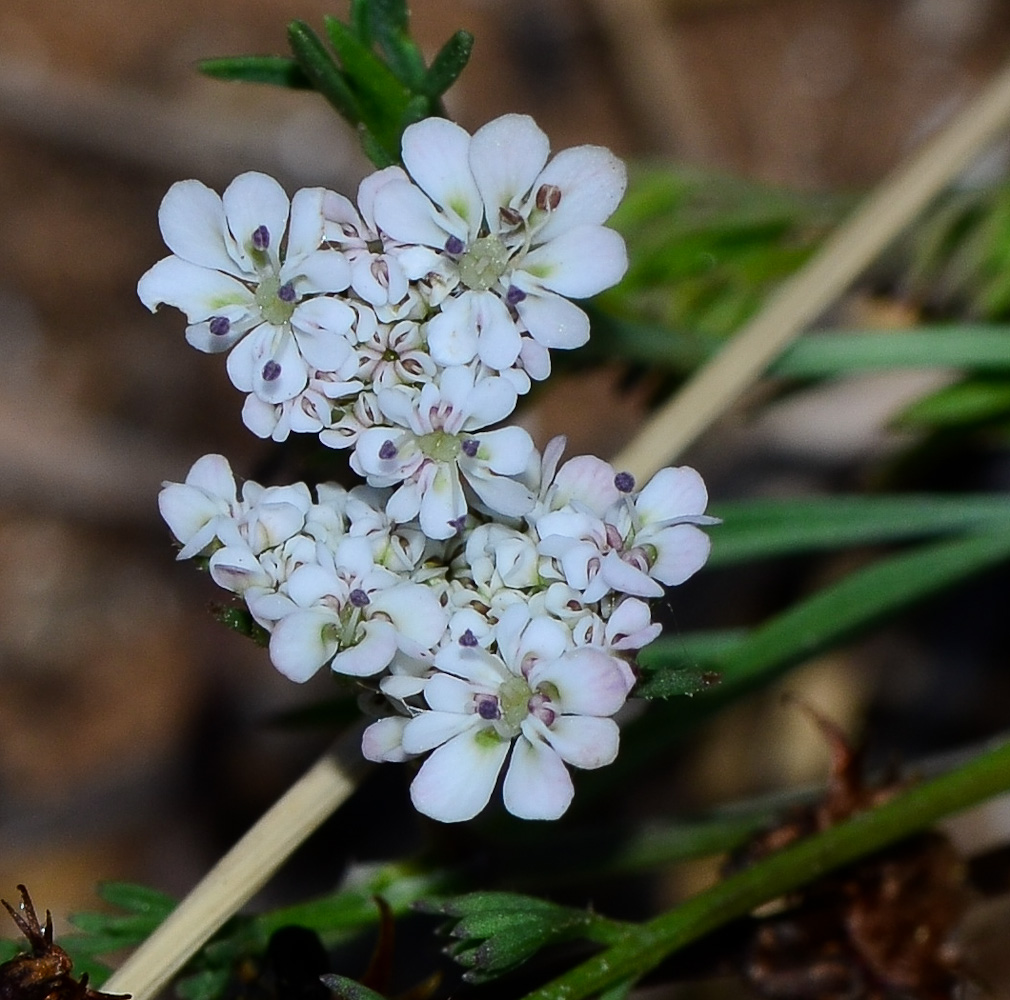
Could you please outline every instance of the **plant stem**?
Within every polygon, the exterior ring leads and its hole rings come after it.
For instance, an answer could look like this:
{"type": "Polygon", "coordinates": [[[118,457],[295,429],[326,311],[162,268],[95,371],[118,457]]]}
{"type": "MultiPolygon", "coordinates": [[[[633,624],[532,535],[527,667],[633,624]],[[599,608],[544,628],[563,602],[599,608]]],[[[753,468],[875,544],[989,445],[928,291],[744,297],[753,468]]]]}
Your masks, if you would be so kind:
{"type": "Polygon", "coordinates": [[[366,765],[360,754],[360,727],[355,726],[300,778],[227,853],[157,929],[102,986],[103,992],[128,992],[136,1000],[148,1000],[157,995],[198,949],[242,906],[246,903],[305,839],[351,795],[366,765]]]}
{"type": "Polygon", "coordinates": [[[986,145],[1010,123],[1010,63],[955,120],[877,188],[797,273],[781,285],[758,313],[671,400],[654,415],[632,442],[612,462],[643,481],[676,457],[729,408],[781,352],[845,290],[850,283],[986,145]]]}
{"type": "Polygon", "coordinates": [[[530,994],[524,1000],[575,1000],[596,994],[624,980],[640,978],[669,955],[729,921],[741,917],[761,904],[820,877],[829,871],[912,834],[951,813],[957,812],[1010,788],[1010,743],[1004,743],[945,775],[912,788],[884,804],[854,817],[821,833],[803,839],[736,874],[629,933],[625,941],[619,943],[530,994]]]}

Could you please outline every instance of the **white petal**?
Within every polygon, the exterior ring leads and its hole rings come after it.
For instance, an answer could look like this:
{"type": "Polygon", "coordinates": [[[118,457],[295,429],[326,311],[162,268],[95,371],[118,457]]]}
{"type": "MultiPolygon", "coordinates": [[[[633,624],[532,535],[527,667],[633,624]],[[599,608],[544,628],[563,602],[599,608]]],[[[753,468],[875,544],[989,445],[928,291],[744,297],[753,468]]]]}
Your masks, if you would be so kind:
{"type": "Polygon", "coordinates": [[[162,201],[159,210],[159,224],[167,246],[179,257],[199,267],[221,270],[237,276],[243,273],[229,252],[222,197],[198,180],[184,180],[173,184],[162,201]]]}
{"type": "Polygon", "coordinates": [[[436,749],[424,763],[411,786],[411,798],[418,811],[442,822],[460,822],[473,818],[487,805],[510,746],[509,741],[492,739],[485,735],[486,730],[475,729],[455,737],[436,749]]]}
{"type": "Polygon", "coordinates": [[[548,682],[558,690],[556,702],[564,714],[604,716],[612,715],[624,704],[629,690],[627,678],[618,661],[595,648],[581,647],[551,661],[540,660],[530,672],[529,681],[532,687],[548,682]]]}
{"type": "Polygon", "coordinates": [[[581,226],[560,235],[548,243],[531,251],[524,259],[521,268],[545,287],[567,297],[587,298],[618,283],[626,271],[628,264],[627,253],[623,238],[616,231],[600,226],[581,226]]]}
{"type": "Polygon", "coordinates": [[[444,303],[443,310],[430,320],[424,328],[430,353],[437,364],[444,366],[465,365],[473,359],[477,351],[478,331],[466,302],[469,296],[464,295],[457,299],[452,299],[444,303]]]}
{"type": "Polygon", "coordinates": [[[229,230],[234,237],[241,255],[247,259],[252,247],[252,234],[263,225],[266,229],[269,240],[266,252],[270,259],[275,261],[279,259],[279,251],[287,224],[290,203],[281,185],[274,178],[262,173],[250,171],[239,175],[231,182],[222,195],[222,199],[229,230]]]}
{"type": "Polygon", "coordinates": [[[324,188],[316,187],[298,190],[291,200],[287,242],[285,256],[288,261],[297,260],[305,257],[318,249],[323,239],[324,222],[323,213],[323,202],[327,193],[324,188]]]}
{"type": "Polygon", "coordinates": [[[479,717],[473,712],[466,713],[438,710],[423,711],[411,718],[404,730],[403,745],[405,751],[412,754],[424,753],[440,745],[480,723],[479,717]]]}
{"type": "Polygon", "coordinates": [[[228,275],[187,261],[174,255],[160,260],[142,276],[137,287],[138,295],[145,306],[154,311],[162,304],[171,305],[185,313],[190,323],[196,323],[238,308],[245,310],[252,309],[254,302],[253,295],[243,283],[228,275]]]}
{"type": "Polygon", "coordinates": [[[561,189],[561,202],[538,233],[538,240],[545,241],[579,225],[603,223],[612,214],[623,196],[627,182],[625,165],[612,153],[604,147],[585,145],[561,151],[548,164],[539,178],[539,184],[551,184],[561,189]]]}
{"type": "Polygon", "coordinates": [[[611,464],[591,455],[573,457],[558,470],[554,483],[552,506],[558,508],[575,501],[586,507],[598,517],[602,517],[612,504],[622,496],[614,484],[615,470],[611,464]]]}
{"type": "Polygon", "coordinates": [[[394,239],[406,243],[415,243],[442,250],[453,228],[461,230],[456,235],[463,240],[467,235],[461,222],[454,227],[450,219],[438,213],[427,196],[418,188],[406,181],[394,181],[383,187],[377,194],[375,204],[376,223],[383,232],[394,239]]]}
{"type": "Polygon", "coordinates": [[[532,292],[515,306],[519,315],[532,337],[545,347],[556,349],[572,349],[583,345],[588,341],[590,333],[589,319],[580,308],[561,296],[547,293],[541,294],[532,292]]]}
{"type": "Polygon", "coordinates": [[[337,623],[334,615],[320,610],[295,611],[278,622],[271,636],[269,649],[271,661],[278,670],[290,679],[299,683],[305,682],[319,670],[321,666],[332,658],[337,648],[337,641],[333,634],[333,626],[337,623]]]}
{"type": "Polygon", "coordinates": [[[353,645],[341,650],[333,659],[331,667],[334,672],[352,676],[372,676],[382,671],[393,659],[397,649],[395,629],[387,622],[379,621],[368,621],[363,624],[364,638],[353,645]]]}
{"type": "Polygon", "coordinates": [[[430,484],[424,491],[420,500],[419,517],[421,529],[429,539],[444,539],[452,537],[458,530],[456,522],[468,512],[456,466],[445,463],[438,463],[430,484]]]}
{"type": "Polygon", "coordinates": [[[526,430],[520,427],[510,426],[493,431],[480,433],[473,435],[479,442],[477,458],[495,473],[507,475],[518,475],[524,471],[533,452],[533,444],[532,439],[526,430]]]}
{"type": "Polygon", "coordinates": [[[585,769],[595,769],[612,763],[618,754],[619,746],[619,726],[610,718],[574,715],[565,715],[557,718],[551,726],[544,728],[544,738],[548,740],[563,760],[572,765],[585,769]]]}
{"type": "MultiPolygon", "coordinates": [[[[476,235],[483,219],[483,205],[469,165],[470,134],[454,123],[441,118],[428,118],[409,126],[404,132],[402,140],[402,156],[404,165],[416,183],[443,212],[463,220],[471,237],[476,235]]],[[[382,196],[381,191],[376,199],[377,205],[382,196]]]]}
{"type": "Polygon", "coordinates": [[[503,785],[503,799],[506,809],[515,816],[525,819],[551,820],[559,818],[568,808],[575,793],[570,774],[556,751],[538,738],[533,742],[521,735],[516,742],[503,785]]]}
{"type": "MultiPolygon", "coordinates": [[[[628,562],[622,560],[616,552],[609,552],[604,558],[596,582],[605,582],[609,588],[620,593],[642,597],[662,597],[662,590],[650,576],[628,562]]],[[[600,598],[589,596],[591,588],[587,588],[586,601],[591,602],[600,598]]]]}
{"type": "Polygon", "coordinates": [[[400,636],[412,647],[419,647],[415,653],[433,648],[443,637],[447,624],[447,616],[432,588],[419,584],[403,583],[373,594],[370,612],[381,612],[389,617],[400,636]]]}
{"type": "Polygon", "coordinates": [[[368,760],[376,762],[404,762],[410,757],[402,748],[402,737],[403,729],[408,720],[401,716],[392,716],[380,720],[368,726],[362,735],[362,755],[368,760]]]}
{"type": "Polygon", "coordinates": [[[346,289],[350,283],[350,265],[342,253],[334,250],[317,250],[293,265],[282,268],[280,276],[282,281],[296,280],[296,288],[302,294],[317,292],[337,293],[346,289]]]}
{"type": "Polygon", "coordinates": [[[424,688],[424,697],[430,708],[438,712],[451,713],[462,716],[474,714],[475,705],[474,696],[476,691],[471,684],[458,677],[442,672],[437,672],[429,679],[424,688]]]}
{"type": "Polygon", "coordinates": [[[474,685],[494,692],[509,674],[499,659],[480,647],[463,647],[457,644],[448,644],[437,652],[434,665],[440,670],[448,672],[469,682],[474,685]]]}
{"type": "Polygon", "coordinates": [[[221,498],[229,503],[236,503],[236,487],[234,475],[227,459],[223,456],[216,454],[204,455],[194,463],[186,477],[186,484],[205,490],[213,496],[221,498]]]}
{"type": "Polygon", "coordinates": [[[476,131],[470,143],[469,162],[477,186],[483,200],[488,221],[493,230],[497,228],[500,207],[515,207],[526,194],[546,162],[549,154],[549,139],[529,115],[507,114],[493,120],[476,131]]]}
{"type": "Polygon", "coordinates": [[[685,515],[703,514],[708,501],[707,489],[701,476],[692,467],[667,467],[656,473],[642,489],[635,499],[635,512],[641,523],[648,524],[672,520],[685,515]]]}
{"type": "Polygon", "coordinates": [[[531,491],[523,484],[513,479],[488,473],[478,467],[467,465],[460,468],[470,486],[488,509],[508,517],[519,517],[528,513],[535,504],[535,499],[531,491]]]}
{"type": "Polygon", "coordinates": [[[684,582],[702,567],[707,560],[710,551],[711,543],[707,535],[699,529],[691,525],[683,524],[663,529],[648,540],[657,549],[657,557],[650,569],[650,574],[667,586],[675,586],[684,582]]]}

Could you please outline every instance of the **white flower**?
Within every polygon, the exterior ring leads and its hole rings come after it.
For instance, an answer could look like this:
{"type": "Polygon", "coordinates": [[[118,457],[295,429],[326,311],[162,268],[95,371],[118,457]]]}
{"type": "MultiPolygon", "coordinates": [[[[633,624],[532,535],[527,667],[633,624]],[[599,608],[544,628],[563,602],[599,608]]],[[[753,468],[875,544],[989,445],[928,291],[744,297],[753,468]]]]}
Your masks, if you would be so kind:
{"type": "MultiPolygon", "coordinates": [[[[612,591],[640,597],[662,597],[663,587],[681,584],[705,564],[710,548],[710,540],[697,526],[718,523],[703,513],[708,498],[704,483],[696,471],[687,467],[662,469],[639,494],[633,496],[634,480],[628,473],[616,473],[599,459],[592,459],[575,470],[579,473],[568,484],[569,501],[563,508],[549,511],[537,519],[535,527],[540,537],[539,551],[556,559],[567,583],[582,592],[585,603],[597,602],[612,591]],[[618,498],[602,513],[597,513],[598,502],[608,495],[600,472],[604,469],[618,498]]],[[[561,469],[555,481],[564,479],[561,469]]]]}
{"type": "Polygon", "coordinates": [[[283,674],[298,682],[305,681],[328,662],[335,672],[358,676],[374,676],[388,666],[398,649],[417,659],[428,654],[444,634],[447,618],[434,595],[425,586],[402,581],[396,574],[374,564],[369,543],[365,538],[343,537],[331,553],[320,552],[320,563],[300,566],[289,577],[286,590],[291,606],[274,627],[270,642],[270,659],[283,674]]]}
{"type": "Polygon", "coordinates": [[[363,430],[357,439],[350,466],[375,487],[400,485],[387,504],[386,512],[399,523],[419,517],[421,528],[430,539],[448,539],[460,529],[468,510],[459,477],[460,472],[486,507],[506,516],[520,516],[532,508],[533,496],[524,485],[511,477],[525,471],[534,445],[527,432],[514,426],[491,431],[480,430],[508,415],[515,406],[515,390],[507,380],[492,376],[477,380],[471,368],[457,367],[444,370],[438,383],[426,383],[419,391],[396,387],[380,391],[376,397],[388,424],[363,430]]]}
{"type": "Polygon", "coordinates": [[[206,353],[219,353],[233,348],[226,367],[235,386],[271,404],[290,399],[305,388],[310,370],[338,371],[352,350],[346,337],[355,315],[347,304],[324,293],[340,292],[348,286],[351,271],[345,257],[333,249],[320,249],[323,233],[322,203],[325,193],[321,188],[301,189],[290,202],[279,184],[265,174],[249,172],[236,177],[221,196],[195,179],[175,183],[160,204],[159,220],[163,237],[173,254],[154,265],[138,282],[138,296],[152,311],[162,304],[174,305],[188,316],[187,342],[206,353]]]}
{"type": "MultiPolygon", "coordinates": [[[[466,364],[476,357],[495,371],[512,367],[521,351],[520,327],[545,348],[576,348],[587,341],[589,320],[567,297],[586,298],[616,283],[628,267],[622,237],[602,225],[616,207],[627,183],[623,164],[603,147],[581,146],[561,152],[548,163],[549,140],[529,116],[510,114],[494,120],[471,135],[445,119],[429,118],[408,127],[403,134],[402,157],[413,182],[393,179],[376,191],[374,209],[378,227],[397,241],[422,245],[441,251],[451,263],[456,289],[425,329],[432,355],[440,365],[466,364]]],[[[529,360],[532,375],[543,371],[543,360],[529,360]]]]}
{"type": "Polygon", "coordinates": [[[431,751],[411,785],[411,797],[417,810],[445,823],[471,819],[487,805],[506,759],[510,757],[503,784],[504,805],[513,815],[530,819],[554,819],[566,812],[574,792],[566,764],[582,768],[597,768],[612,762],[618,752],[619,730],[611,716],[622,707],[634,680],[626,664],[595,648],[571,649],[568,628],[548,618],[530,618],[527,608],[517,604],[504,612],[496,630],[498,653],[482,648],[475,637],[466,633],[455,643],[441,648],[435,658],[436,673],[420,682],[427,707],[403,723],[382,722],[376,732],[367,732],[362,748],[375,759],[389,759],[400,751],[413,756],[431,751]]]}

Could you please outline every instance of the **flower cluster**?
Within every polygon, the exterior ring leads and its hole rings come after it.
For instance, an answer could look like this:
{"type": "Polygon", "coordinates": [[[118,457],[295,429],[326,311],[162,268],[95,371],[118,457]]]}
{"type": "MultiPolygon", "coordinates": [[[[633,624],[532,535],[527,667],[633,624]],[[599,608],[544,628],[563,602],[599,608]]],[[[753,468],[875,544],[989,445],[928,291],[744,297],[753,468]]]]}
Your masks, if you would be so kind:
{"type": "Polygon", "coordinates": [[[303,682],[324,666],[368,684],[386,708],[362,738],[365,757],[382,762],[424,757],[410,790],[417,809],[447,823],[471,818],[485,807],[504,769],[503,798],[508,811],[525,818],[554,819],[566,811],[574,791],[568,769],[603,767],[618,753],[617,714],[635,683],[633,655],[660,632],[647,603],[700,569],[708,554],[705,484],[691,468],[665,468],[639,491],[631,476],[590,455],[560,463],[564,441],[555,438],[541,455],[524,429],[500,425],[535,380],[550,374],[549,349],[579,347],[589,334],[587,315],[569,299],[592,295],[618,281],[627,266],[623,240],[604,225],[625,190],[624,166],[607,150],[584,145],[549,158],[547,138],[528,117],[507,114],[470,135],[449,121],[428,118],[403,133],[403,166],[381,170],[362,181],[356,203],[322,188],[301,190],[290,201],[276,182],[262,174],[242,174],[219,196],[195,180],[174,184],[163,201],[159,222],[171,253],[140,279],[139,296],[152,309],[165,302],[186,312],[188,342],[206,352],[228,352],[228,375],[246,397],[243,420],[258,435],[283,441],[291,432],[314,433],[328,447],[351,449],[350,467],[366,481],[358,487],[237,485],[226,458],[209,454],[195,463],[184,483],[167,483],[159,499],[163,516],[181,546],[179,558],[203,558],[215,582],[238,597],[269,635],[269,658],[284,675],[303,682]]]}

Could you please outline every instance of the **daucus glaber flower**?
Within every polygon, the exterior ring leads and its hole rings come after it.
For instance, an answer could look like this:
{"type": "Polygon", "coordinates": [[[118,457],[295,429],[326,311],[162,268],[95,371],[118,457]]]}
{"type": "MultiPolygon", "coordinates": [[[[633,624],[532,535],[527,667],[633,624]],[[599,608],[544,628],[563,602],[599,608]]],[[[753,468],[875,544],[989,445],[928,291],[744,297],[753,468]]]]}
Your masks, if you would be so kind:
{"type": "Polygon", "coordinates": [[[533,496],[525,486],[510,477],[525,471],[534,446],[527,432],[514,426],[487,432],[481,429],[511,413],[516,401],[515,389],[508,380],[492,376],[478,379],[471,367],[446,368],[438,383],[426,383],[419,391],[396,387],[378,392],[378,403],[391,426],[372,427],[359,434],[350,466],[375,487],[399,486],[387,503],[386,512],[399,523],[419,517],[421,528],[430,539],[447,539],[458,531],[468,509],[459,478],[460,472],[486,507],[506,516],[521,516],[533,507],[533,496]]]}
{"type": "Polygon", "coordinates": [[[326,294],[344,290],[350,282],[350,267],[341,252],[320,248],[323,234],[323,188],[302,189],[291,202],[279,184],[267,175],[250,171],[236,177],[221,196],[197,180],[179,181],[168,190],[159,212],[160,229],[172,255],[156,263],[138,282],[138,295],[152,311],[164,303],[183,310],[189,322],[185,336],[191,345],[209,354],[231,350],[226,366],[236,387],[272,404],[292,398],[306,386],[310,368],[337,372],[353,351],[346,337],[355,317],[348,305],[326,294]]]}
{"type": "Polygon", "coordinates": [[[622,237],[602,225],[616,207],[627,185],[624,164],[605,148],[586,145],[562,151],[549,162],[549,140],[529,116],[510,114],[493,120],[471,136],[457,124],[433,117],[409,126],[403,134],[402,158],[413,182],[392,179],[375,193],[374,212],[377,226],[394,239],[437,249],[450,261],[457,288],[426,327],[431,354],[440,365],[466,364],[476,356],[489,367],[500,371],[513,366],[521,350],[520,326],[546,348],[576,348],[590,336],[588,318],[569,298],[586,298],[618,282],[628,267],[622,237]]]}
{"type": "Polygon", "coordinates": [[[441,649],[435,657],[436,673],[417,683],[428,707],[405,722],[382,720],[367,731],[362,747],[371,760],[430,753],[411,785],[411,797],[417,810],[445,823],[471,819],[487,805],[504,764],[508,760],[503,786],[504,805],[515,816],[530,819],[554,819],[565,813],[573,797],[573,785],[566,764],[581,768],[597,768],[612,762],[618,752],[619,730],[611,717],[624,703],[634,679],[626,663],[592,647],[571,648],[570,632],[558,622],[545,617],[531,618],[526,607],[517,604],[505,610],[497,626],[498,652],[493,654],[465,636],[441,649]]]}

